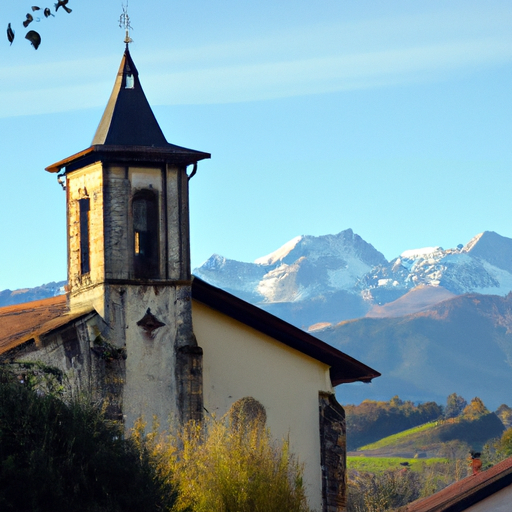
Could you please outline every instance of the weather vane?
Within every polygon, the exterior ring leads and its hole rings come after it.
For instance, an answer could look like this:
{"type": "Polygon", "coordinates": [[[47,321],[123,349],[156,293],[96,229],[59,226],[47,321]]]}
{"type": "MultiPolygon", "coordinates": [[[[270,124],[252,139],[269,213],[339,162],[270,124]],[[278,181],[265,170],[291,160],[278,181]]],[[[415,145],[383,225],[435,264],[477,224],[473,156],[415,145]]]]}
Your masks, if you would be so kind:
{"type": "Polygon", "coordinates": [[[128,0],[127,0],[126,5],[122,4],[122,11],[123,11],[119,19],[119,27],[125,29],[125,38],[124,42],[128,45],[129,43],[133,42],[129,35],[129,30],[131,29],[133,30],[130,23],[130,19],[128,13],[128,0]]]}

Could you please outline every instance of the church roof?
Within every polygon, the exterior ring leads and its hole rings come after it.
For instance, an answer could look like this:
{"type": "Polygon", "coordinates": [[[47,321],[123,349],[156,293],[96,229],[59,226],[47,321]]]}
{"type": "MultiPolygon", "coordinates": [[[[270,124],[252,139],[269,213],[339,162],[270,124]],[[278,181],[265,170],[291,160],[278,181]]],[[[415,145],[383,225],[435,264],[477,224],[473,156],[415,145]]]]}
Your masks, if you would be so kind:
{"type": "Polygon", "coordinates": [[[194,276],[192,287],[192,298],[216,310],[257,330],[262,333],[330,366],[330,377],[333,385],[358,381],[368,382],[382,374],[313,336],[281,319],[219,288],[213,286],[194,276]]]}
{"type": "Polygon", "coordinates": [[[99,160],[109,160],[119,162],[161,162],[174,163],[180,165],[188,165],[210,157],[209,153],[194,150],[168,143],[156,119],[140,83],[138,72],[131,56],[127,45],[118,71],[111,95],[93,139],[91,146],[87,149],[49,166],[46,170],[50,172],[58,172],[65,166],[66,172],[99,160]]]}
{"type": "Polygon", "coordinates": [[[70,322],[92,311],[91,309],[69,312],[65,294],[46,299],[0,308],[0,355],[22,346],[27,342],[37,339],[41,336],[70,322]]]}
{"type": "MultiPolygon", "coordinates": [[[[192,298],[264,334],[329,366],[333,385],[357,381],[369,382],[374,378],[380,376],[378,372],[300,329],[251,304],[205,282],[194,276],[192,283],[192,298]]],[[[0,308],[0,356],[26,343],[93,311],[93,309],[69,312],[65,295],[42,300],[0,308]]]]}

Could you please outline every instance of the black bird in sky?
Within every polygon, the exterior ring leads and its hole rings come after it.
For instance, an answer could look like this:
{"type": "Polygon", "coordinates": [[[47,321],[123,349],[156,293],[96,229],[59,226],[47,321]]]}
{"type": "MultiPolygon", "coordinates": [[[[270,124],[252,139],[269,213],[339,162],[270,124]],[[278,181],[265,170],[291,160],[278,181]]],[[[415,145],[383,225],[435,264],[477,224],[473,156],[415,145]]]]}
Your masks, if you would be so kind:
{"type": "Polygon", "coordinates": [[[55,11],[57,11],[59,7],[63,7],[66,11],[67,13],[71,13],[72,11],[73,10],[65,6],[67,4],[69,0],[58,0],[58,3],[55,4],[55,11]]]}
{"type": "Polygon", "coordinates": [[[7,32],[7,38],[11,45],[13,41],[15,36],[14,32],[11,27],[11,23],[8,23],[7,32]]]}
{"type": "Polygon", "coordinates": [[[33,30],[31,30],[26,34],[25,38],[30,41],[36,50],[39,46],[41,42],[41,37],[39,33],[33,30]]]}
{"type": "Polygon", "coordinates": [[[48,7],[44,9],[44,15],[47,19],[50,16],[54,16],[52,17],[56,16],[51,12],[50,7],[49,9],[48,7]]]}
{"type": "Polygon", "coordinates": [[[26,19],[23,23],[23,26],[26,28],[33,20],[33,16],[29,13],[26,14],[26,19]]]}
{"type": "Polygon", "coordinates": [[[34,11],[40,10],[40,7],[36,6],[32,6],[31,8],[33,12],[34,11]]]}

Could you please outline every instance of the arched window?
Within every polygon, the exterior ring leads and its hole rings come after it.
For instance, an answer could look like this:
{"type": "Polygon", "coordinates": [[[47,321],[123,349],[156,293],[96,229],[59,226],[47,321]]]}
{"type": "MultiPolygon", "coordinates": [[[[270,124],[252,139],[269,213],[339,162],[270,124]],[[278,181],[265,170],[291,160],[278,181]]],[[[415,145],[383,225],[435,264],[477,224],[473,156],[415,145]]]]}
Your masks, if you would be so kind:
{"type": "Polygon", "coordinates": [[[235,429],[252,429],[256,428],[260,429],[264,429],[266,424],[267,416],[265,408],[260,402],[252,397],[248,396],[240,399],[234,402],[228,412],[231,426],[235,429]]]}
{"type": "Polygon", "coordinates": [[[157,197],[152,191],[146,190],[137,193],[134,197],[132,202],[133,224],[133,233],[134,269],[135,277],[140,278],[151,278],[158,277],[159,273],[158,240],[158,218],[157,197]]]}

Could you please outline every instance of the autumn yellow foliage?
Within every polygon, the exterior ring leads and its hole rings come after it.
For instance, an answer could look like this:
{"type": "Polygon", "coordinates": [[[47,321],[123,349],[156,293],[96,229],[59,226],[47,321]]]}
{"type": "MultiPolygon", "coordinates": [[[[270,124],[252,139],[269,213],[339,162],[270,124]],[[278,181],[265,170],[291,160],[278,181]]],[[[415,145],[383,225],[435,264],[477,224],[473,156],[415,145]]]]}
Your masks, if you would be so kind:
{"type": "Polygon", "coordinates": [[[178,434],[158,434],[159,428],[156,424],[149,435],[143,434],[146,426],[139,420],[132,437],[149,456],[155,466],[160,479],[175,486],[179,492],[175,511],[212,512],[309,512],[306,498],[302,466],[290,452],[287,439],[279,443],[273,440],[268,429],[259,421],[239,422],[227,417],[218,420],[209,417],[203,424],[191,423],[180,429],[178,434]]]}

